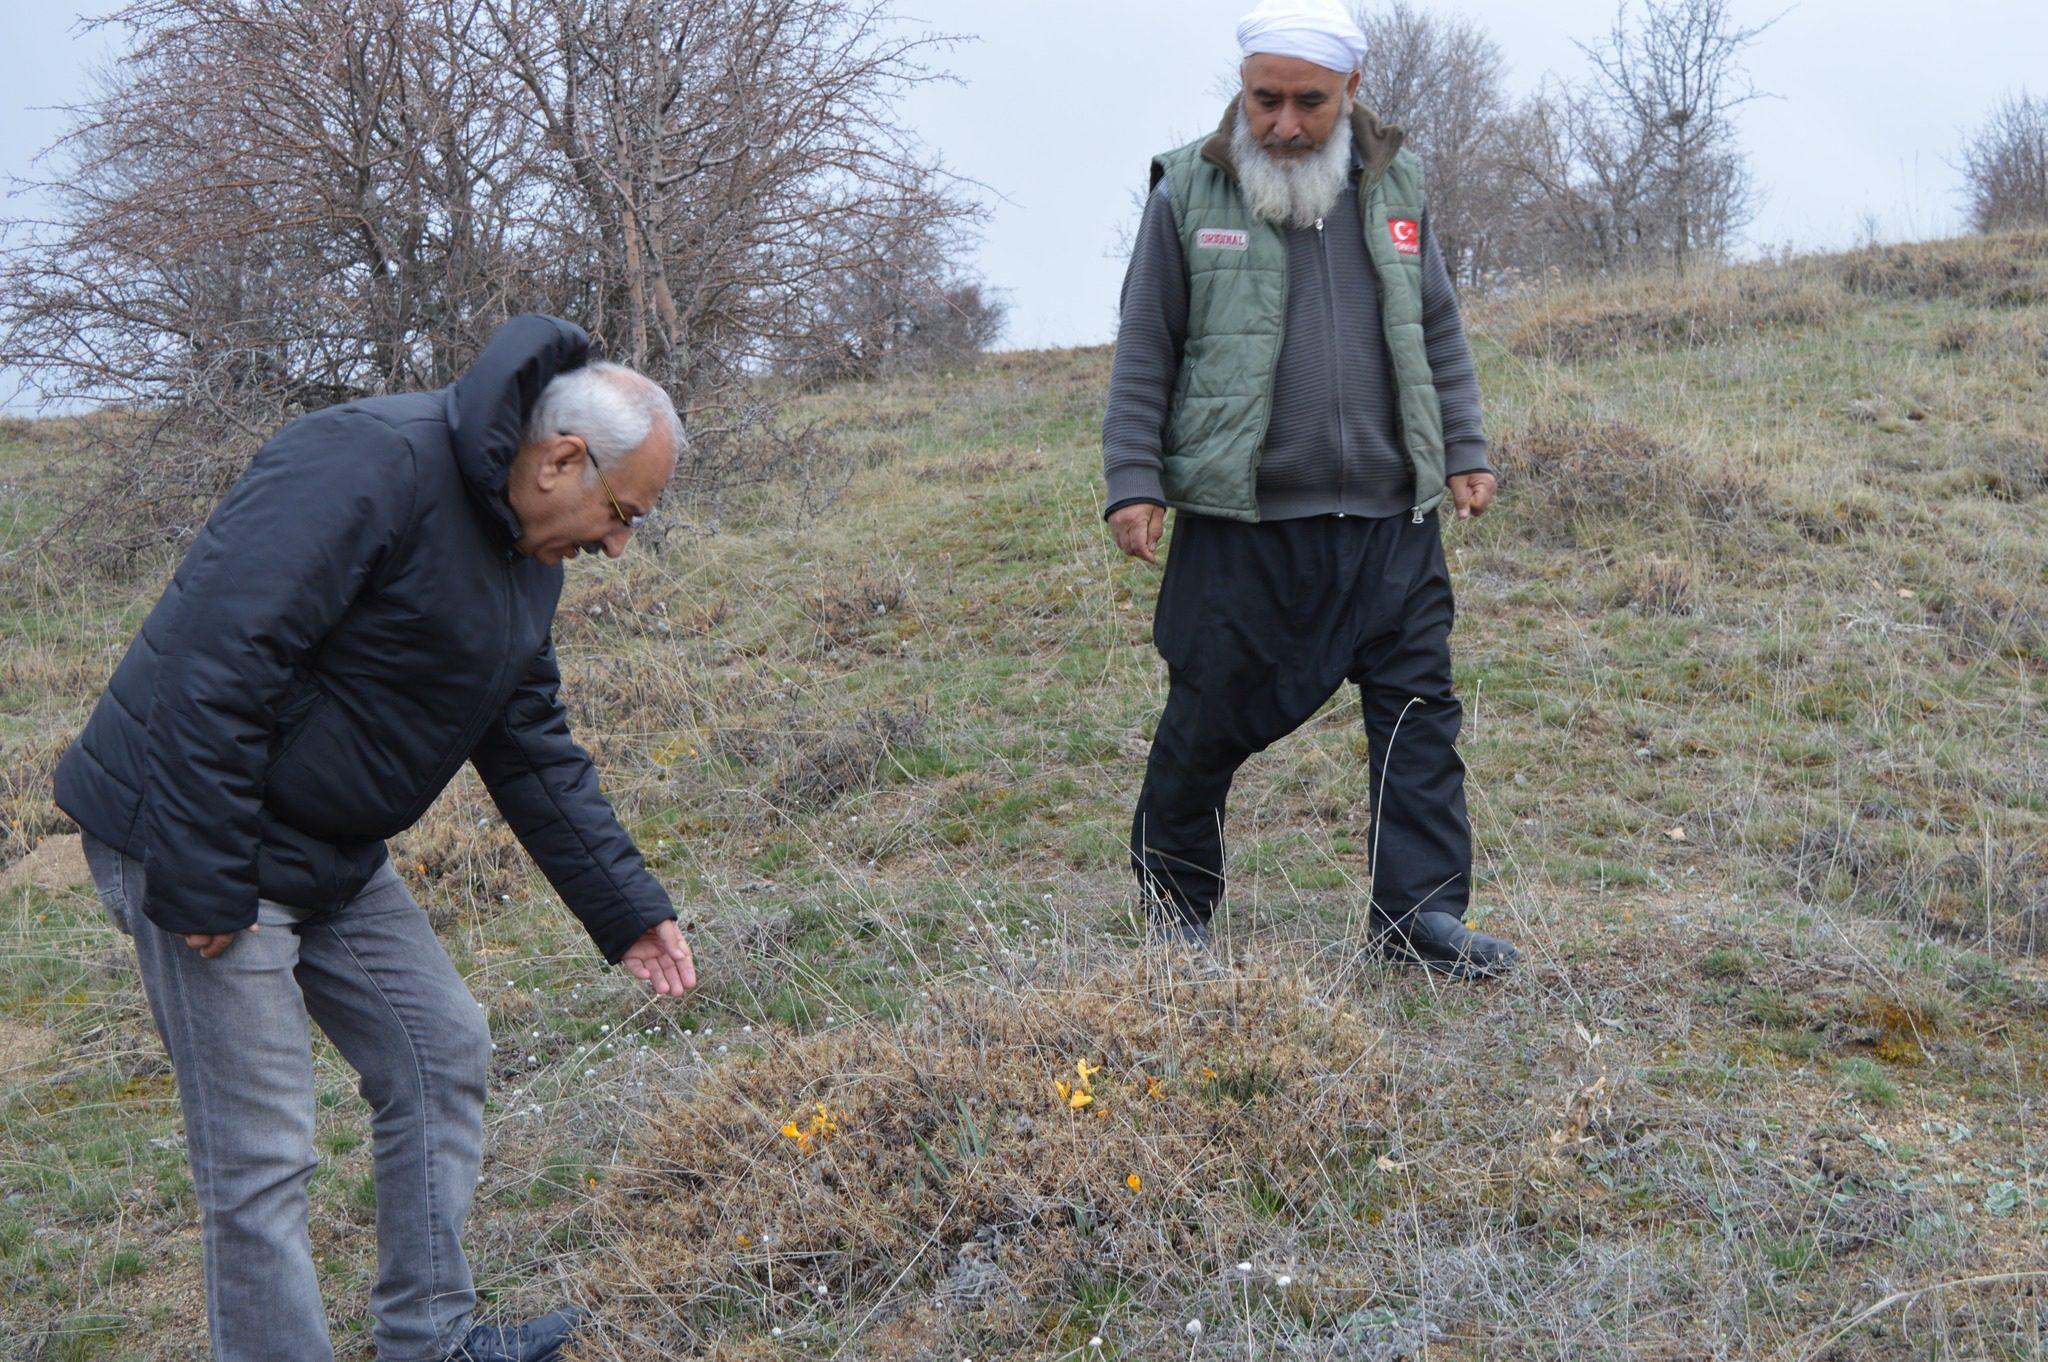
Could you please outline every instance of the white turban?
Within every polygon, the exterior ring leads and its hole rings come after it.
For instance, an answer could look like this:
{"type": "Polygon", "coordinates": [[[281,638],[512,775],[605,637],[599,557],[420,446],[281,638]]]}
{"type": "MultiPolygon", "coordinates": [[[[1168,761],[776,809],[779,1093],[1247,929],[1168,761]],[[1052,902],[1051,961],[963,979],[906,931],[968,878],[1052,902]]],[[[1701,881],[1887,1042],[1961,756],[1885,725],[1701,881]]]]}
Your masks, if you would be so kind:
{"type": "Polygon", "coordinates": [[[1263,0],[1237,24],[1236,35],[1243,55],[1268,54],[1302,59],[1329,70],[1346,73],[1359,69],[1367,49],[1367,38],[1345,10],[1332,0],[1263,0]]]}

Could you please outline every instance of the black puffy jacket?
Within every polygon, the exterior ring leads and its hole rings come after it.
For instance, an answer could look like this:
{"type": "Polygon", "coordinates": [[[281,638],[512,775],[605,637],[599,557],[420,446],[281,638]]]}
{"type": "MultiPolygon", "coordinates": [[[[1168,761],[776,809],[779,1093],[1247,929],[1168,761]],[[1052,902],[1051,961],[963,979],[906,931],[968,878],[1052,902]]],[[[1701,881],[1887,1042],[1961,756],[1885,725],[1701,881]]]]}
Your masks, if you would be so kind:
{"type": "Polygon", "coordinates": [[[445,391],[368,399],[307,414],[270,439],[200,532],[56,772],[56,802],[89,833],[147,864],[145,916],[165,930],[221,934],[255,922],[259,896],[304,909],[331,912],[352,898],[387,856],[382,842],[418,820],[466,759],[472,761],[513,830],[610,961],[673,910],[600,791],[590,757],[569,735],[549,633],[564,575],[512,549],[520,530],[504,493],[526,415],[549,378],[585,361],[588,337],[570,323],[530,314],[504,324],[469,371],[445,391]]]}

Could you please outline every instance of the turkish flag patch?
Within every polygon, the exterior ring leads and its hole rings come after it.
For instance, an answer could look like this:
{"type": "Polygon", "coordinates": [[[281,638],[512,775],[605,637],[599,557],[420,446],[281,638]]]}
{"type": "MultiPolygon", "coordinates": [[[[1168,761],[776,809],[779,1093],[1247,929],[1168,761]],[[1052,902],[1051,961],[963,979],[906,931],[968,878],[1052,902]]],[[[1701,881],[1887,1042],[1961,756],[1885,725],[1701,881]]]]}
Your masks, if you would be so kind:
{"type": "Polygon", "coordinates": [[[1418,221],[1406,219],[1391,219],[1387,222],[1394,247],[1399,253],[1407,255],[1417,255],[1421,252],[1418,221]]]}

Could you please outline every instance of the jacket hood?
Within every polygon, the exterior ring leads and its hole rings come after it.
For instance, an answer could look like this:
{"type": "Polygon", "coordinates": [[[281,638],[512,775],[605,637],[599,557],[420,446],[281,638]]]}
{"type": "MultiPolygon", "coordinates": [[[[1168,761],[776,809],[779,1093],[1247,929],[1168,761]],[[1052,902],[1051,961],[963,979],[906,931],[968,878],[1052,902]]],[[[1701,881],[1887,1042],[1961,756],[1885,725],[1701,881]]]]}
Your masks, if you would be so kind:
{"type": "Polygon", "coordinates": [[[521,443],[525,424],[546,384],[558,374],[581,366],[590,355],[588,334],[572,323],[542,314],[523,314],[506,321],[494,333],[474,364],[446,390],[446,416],[450,441],[463,480],[485,515],[515,543],[524,532],[506,497],[510,468],[521,443]]]}
{"type": "MultiPolygon", "coordinates": [[[[1353,136],[1353,153],[1367,183],[1378,177],[1393,160],[1403,144],[1405,134],[1399,126],[1383,123],[1375,112],[1355,100],[1349,117],[1353,136]]],[[[1232,137],[1242,102],[1234,97],[1228,103],[1217,130],[1203,144],[1200,153],[1203,159],[1220,168],[1234,181],[1239,178],[1232,148],[1232,137]]]]}

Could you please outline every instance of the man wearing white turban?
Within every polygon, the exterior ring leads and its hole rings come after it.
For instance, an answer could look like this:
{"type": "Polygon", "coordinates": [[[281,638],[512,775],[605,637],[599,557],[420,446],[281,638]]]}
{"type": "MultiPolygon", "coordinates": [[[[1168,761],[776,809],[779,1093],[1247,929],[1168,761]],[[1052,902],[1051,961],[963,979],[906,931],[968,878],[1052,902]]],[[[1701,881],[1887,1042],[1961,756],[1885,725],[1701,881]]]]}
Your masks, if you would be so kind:
{"type": "Polygon", "coordinates": [[[1265,0],[1238,24],[1242,85],[1215,134],[1154,159],[1150,195],[1126,280],[1104,432],[1107,519],[1122,551],[1154,563],[1168,506],[1178,515],[1153,627],[1171,682],[1134,815],[1130,851],[1155,927],[1170,938],[1206,946],[1225,882],[1221,831],[1227,794],[1239,765],[1310,718],[1345,680],[1358,684],[1368,739],[1372,938],[1388,957],[1462,978],[1498,976],[1518,959],[1511,944],[1467,929],[1471,851],[1449,646],[1454,604],[1437,518],[1442,505],[1462,519],[1485,514],[1494,494],[1473,363],[1448,274],[1432,236],[1420,161],[1395,129],[1355,102],[1366,38],[1329,0],[1265,0]]]}

